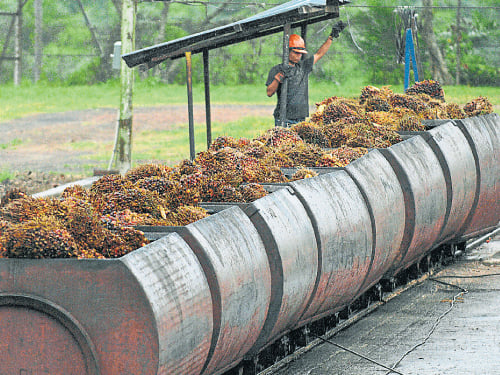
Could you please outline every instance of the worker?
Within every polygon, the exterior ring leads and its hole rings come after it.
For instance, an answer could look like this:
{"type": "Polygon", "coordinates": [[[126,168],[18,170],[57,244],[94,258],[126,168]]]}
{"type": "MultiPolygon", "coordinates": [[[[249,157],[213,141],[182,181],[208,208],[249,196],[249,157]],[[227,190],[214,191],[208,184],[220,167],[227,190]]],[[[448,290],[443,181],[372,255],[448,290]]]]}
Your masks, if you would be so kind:
{"type": "Polygon", "coordinates": [[[296,34],[291,34],[289,38],[289,65],[279,64],[271,68],[266,82],[268,98],[272,96],[277,92],[277,105],[274,111],[275,125],[278,126],[290,127],[295,124],[305,120],[309,115],[308,90],[308,77],[312,70],[314,64],[322,58],[329,49],[334,38],[338,38],[339,34],[347,26],[341,20],[333,26],[332,31],[327,39],[313,56],[307,56],[307,52],[303,38],[296,34]],[[287,90],[286,113],[286,119],[280,119],[280,111],[281,85],[287,78],[288,85],[287,90]]]}

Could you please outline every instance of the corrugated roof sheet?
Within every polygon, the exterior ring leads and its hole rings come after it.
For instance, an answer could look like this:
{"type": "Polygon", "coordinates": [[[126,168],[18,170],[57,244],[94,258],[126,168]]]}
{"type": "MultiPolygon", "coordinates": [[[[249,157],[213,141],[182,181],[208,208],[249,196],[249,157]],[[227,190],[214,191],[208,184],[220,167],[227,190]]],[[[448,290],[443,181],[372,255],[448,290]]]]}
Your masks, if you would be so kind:
{"type": "MultiPolygon", "coordinates": [[[[149,68],[167,59],[174,59],[184,56],[185,52],[197,53],[207,50],[218,48],[282,31],[284,23],[291,23],[292,27],[319,22],[325,20],[338,17],[338,6],[331,9],[326,7],[326,0],[293,0],[239,21],[167,42],[142,49],[122,56],[129,67],[145,64],[149,68]]],[[[338,0],[338,5],[350,3],[346,0],[338,0]]]]}

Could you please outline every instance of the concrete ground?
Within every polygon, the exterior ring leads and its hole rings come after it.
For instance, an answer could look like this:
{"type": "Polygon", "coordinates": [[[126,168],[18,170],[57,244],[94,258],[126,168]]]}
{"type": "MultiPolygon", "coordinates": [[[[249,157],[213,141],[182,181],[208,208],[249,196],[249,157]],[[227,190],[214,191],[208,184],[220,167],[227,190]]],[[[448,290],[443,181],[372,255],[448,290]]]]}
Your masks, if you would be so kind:
{"type": "MultiPolygon", "coordinates": [[[[402,375],[446,375],[450,374],[485,375],[500,374],[500,235],[496,234],[488,242],[468,251],[460,260],[428,278],[422,283],[404,292],[353,325],[332,337],[330,341],[361,354],[374,361],[389,367],[394,367],[402,375]]],[[[343,375],[396,374],[380,366],[328,343],[322,343],[275,373],[282,375],[319,375],[328,374],[343,375]]]]}

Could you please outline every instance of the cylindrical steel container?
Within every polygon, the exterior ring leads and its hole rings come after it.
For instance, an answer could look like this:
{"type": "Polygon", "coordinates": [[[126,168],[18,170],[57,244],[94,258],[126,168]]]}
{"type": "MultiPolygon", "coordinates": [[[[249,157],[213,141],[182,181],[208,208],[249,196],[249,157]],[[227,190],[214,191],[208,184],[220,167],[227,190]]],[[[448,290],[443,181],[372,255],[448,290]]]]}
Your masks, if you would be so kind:
{"type": "Polygon", "coordinates": [[[456,121],[457,126],[459,126],[468,140],[473,150],[476,161],[478,188],[478,195],[471,214],[468,218],[461,232],[462,239],[465,239],[477,236],[490,230],[497,226],[500,218],[500,116],[496,114],[474,117],[456,121]]]}
{"type": "Polygon", "coordinates": [[[151,305],[142,286],[121,260],[28,259],[0,259],[0,373],[10,374],[29,373],[113,375],[126,374],[158,374],[158,339],[156,323],[151,305]]]}
{"type": "Polygon", "coordinates": [[[142,248],[132,252],[121,258],[141,285],[152,308],[158,339],[158,374],[200,374],[209,353],[213,331],[212,298],[207,280],[201,265],[192,250],[178,234],[172,233],[142,248]]]}
{"type": "Polygon", "coordinates": [[[476,166],[473,153],[468,141],[460,129],[451,122],[438,126],[428,132],[430,136],[427,141],[440,161],[443,171],[446,183],[447,202],[447,208],[445,224],[438,240],[438,242],[442,243],[454,238],[463,226],[472,209],[476,194],[476,166]]]}
{"type": "Polygon", "coordinates": [[[356,183],[366,202],[372,219],[373,245],[373,261],[368,275],[360,289],[361,293],[380,280],[394,264],[399,264],[403,256],[401,246],[403,239],[405,227],[405,204],[403,192],[397,176],[389,163],[378,150],[374,150],[346,166],[345,170],[356,183]]]}
{"type": "Polygon", "coordinates": [[[254,344],[262,330],[267,316],[271,295],[271,273],[266,250],[259,234],[245,213],[239,207],[231,207],[216,214],[188,225],[179,233],[192,249],[203,267],[212,294],[213,316],[213,336],[208,358],[202,374],[219,374],[236,365],[254,344]]]}
{"type": "Polygon", "coordinates": [[[445,220],[447,205],[446,183],[440,162],[429,145],[422,136],[416,136],[381,151],[393,168],[400,182],[404,195],[406,215],[405,234],[402,242],[401,251],[404,255],[401,263],[396,265],[389,271],[395,273],[408,267],[423,256],[434,247],[441,233],[445,220]]]}
{"type": "Polygon", "coordinates": [[[245,210],[263,239],[270,262],[273,289],[268,316],[260,336],[251,352],[254,353],[294,327],[305,310],[316,284],[318,272],[318,252],[315,234],[311,221],[304,207],[289,187],[277,191],[254,202],[245,210]]]}
{"type": "Polygon", "coordinates": [[[301,180],[290,184],[306,208],[312,220],[317,235],[319,252],[319,276],[311,299],[308,303],[307,309],[301,318],[301,324],[311,320],[337,311],[355,299],[370,269],[372,257],[372,225],[369,213],[364,199],[357,186],[345,171],[338,171],[308,179],[301,180]]]}

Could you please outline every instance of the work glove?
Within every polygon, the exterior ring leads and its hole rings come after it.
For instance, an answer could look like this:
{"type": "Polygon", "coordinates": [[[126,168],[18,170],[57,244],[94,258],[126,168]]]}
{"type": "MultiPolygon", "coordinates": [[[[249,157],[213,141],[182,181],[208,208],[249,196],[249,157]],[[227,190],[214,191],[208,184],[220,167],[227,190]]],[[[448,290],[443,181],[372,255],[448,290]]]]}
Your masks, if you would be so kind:
{"type": "Polygon", "coordinates": [[[333,27],[330,36],[334,38],[338,38],[340,34],[347,25],[341,21],[338,21],[333,27]]]}
{"type": "Polygon", "coordinates": [[[284,77],[289,78],[292,76],[292,72],[293,66],[292,66],[288,64],[281,64],[281,72],[283,73],[284,77]]]}

